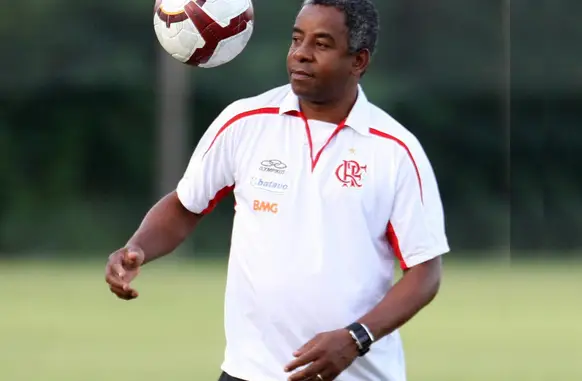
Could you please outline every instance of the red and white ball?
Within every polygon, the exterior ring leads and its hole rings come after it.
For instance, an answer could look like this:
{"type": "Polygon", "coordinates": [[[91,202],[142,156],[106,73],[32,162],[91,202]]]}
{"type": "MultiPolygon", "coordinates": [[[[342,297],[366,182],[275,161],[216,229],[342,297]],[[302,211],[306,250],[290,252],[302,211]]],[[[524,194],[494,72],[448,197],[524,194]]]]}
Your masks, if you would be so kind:
{"type": "Polygon", "coordinates": [[[205,68],[217,67],[233,60],[244,50],[252,35],[254,19],[253,5],[251,0],[156,0],[154,11],[154,29],[159,42],[165,51],[180,62],[190,65],[205,68]]]}

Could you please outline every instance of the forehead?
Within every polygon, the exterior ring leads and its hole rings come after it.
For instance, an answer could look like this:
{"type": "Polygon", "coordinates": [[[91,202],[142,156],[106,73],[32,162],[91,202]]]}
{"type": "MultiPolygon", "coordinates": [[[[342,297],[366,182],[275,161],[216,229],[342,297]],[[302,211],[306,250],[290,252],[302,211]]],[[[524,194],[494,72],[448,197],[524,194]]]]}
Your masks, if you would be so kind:
{"type": "Polygon", "coordinates": [[[314,5],[306,5],[301,10],[297,16],[294,26],[306,33],[327,33],[335,37],[343,36],[347,35],[347,28],[345,24],[345,16],[342,11],[330,6],[314,5]]]}

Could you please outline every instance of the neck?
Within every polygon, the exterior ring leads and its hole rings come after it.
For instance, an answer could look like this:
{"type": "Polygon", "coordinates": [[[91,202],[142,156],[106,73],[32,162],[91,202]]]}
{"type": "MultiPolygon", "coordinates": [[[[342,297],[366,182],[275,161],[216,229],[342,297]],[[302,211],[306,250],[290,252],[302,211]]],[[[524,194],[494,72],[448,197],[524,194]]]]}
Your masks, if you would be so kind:
{"type": "Polygon", "coordinates": [[[325,122],[338,124],[342,122],[348,115],[356,101],[358,93],[358,89],[355,85],[341,97],[334,100],[323,102],[315,102],[299,98],[299,103],[302,113],[306,118],[325,122]]]}

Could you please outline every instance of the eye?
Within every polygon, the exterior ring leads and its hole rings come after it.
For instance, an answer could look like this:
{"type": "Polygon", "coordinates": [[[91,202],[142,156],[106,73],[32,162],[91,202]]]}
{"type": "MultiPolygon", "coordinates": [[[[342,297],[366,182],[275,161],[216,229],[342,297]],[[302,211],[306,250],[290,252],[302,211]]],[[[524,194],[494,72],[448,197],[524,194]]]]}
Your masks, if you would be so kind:
{"type": "Polygon", "coordinates": [[[321,42],[317,42],[316,45],[318,48],[325,49],[329,47],[328,45],[321,42]]]}

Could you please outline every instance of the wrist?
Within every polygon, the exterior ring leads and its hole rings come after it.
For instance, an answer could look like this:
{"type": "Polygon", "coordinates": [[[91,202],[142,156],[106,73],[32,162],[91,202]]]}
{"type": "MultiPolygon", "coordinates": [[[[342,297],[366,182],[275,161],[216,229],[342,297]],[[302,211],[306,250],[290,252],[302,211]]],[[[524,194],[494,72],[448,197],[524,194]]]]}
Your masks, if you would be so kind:
{"type": "Polygon", "coordinates": [[[358,349],[358,355],[361,357],[365,355],[369,351],[372,344],[374,343],[375,339],[373,335],[366,325],[358,322],[354,322],[346,327],[356,345],[358,349]]]}
{"type": "Polygon", "coordinates": [[[140,245],[137,244],[130,241],[131,242],[125,243],[127,244],[123,247],[127,250],[130,251],[135,251],[143,253],[143,250],[140,245]]]}

